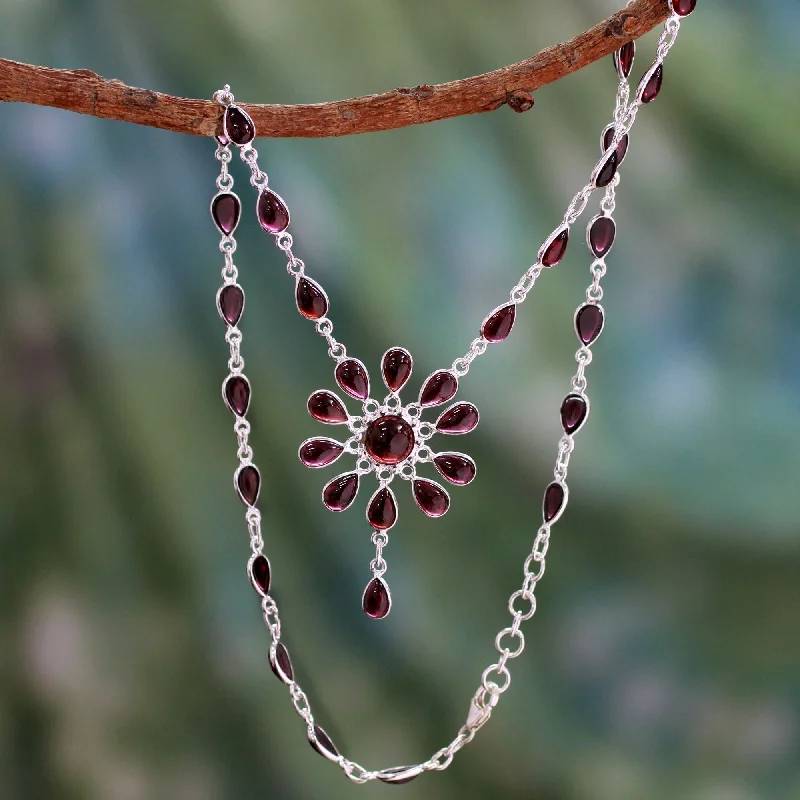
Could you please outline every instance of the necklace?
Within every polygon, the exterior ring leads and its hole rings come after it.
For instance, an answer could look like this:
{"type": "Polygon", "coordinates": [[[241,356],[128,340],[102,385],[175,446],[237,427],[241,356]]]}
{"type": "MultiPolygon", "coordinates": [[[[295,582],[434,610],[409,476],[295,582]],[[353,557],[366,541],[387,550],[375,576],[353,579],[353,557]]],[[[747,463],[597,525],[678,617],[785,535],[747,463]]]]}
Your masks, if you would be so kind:
{"type": "Polygon", "coordinates": [[[224,259],[223,282],[215,298],[230,350],[229,373],[222,385],[222,397],[235,418],[239,465],[234,474],[234,487],[245,506],[252,553],[246,571],[261,600],[262,611],[271,639],[269,658],[272,671],[288,688],[295,709],[306,724],[309,742],[319,754],[338,764],[350,779],[358,784],[374,780],[393,784],[406,783],[426,771],[444,770],[485,723],[512,680],[508,663],[522,653],[526,641],[520,627],[536,613],[535,588],[543,576],[552,528],[564,511],[568,500],[567,472],[576,436],[590,415],[586,370],[592,359],[592,347],[605,327],[601,280],[606,272],[605,259],[617,236],[613,214],[620,177],[618,170],[628,151],[631,130],[640,108],[656,99],[662,86],[663,64],[678,35],[682,17],[693,12],[696,0],[669,0],[672,11],[659,38],[656,55],[631,96],[629,80],[635,54],[635,43],[626,44],[612,56],[619,80],[613,120],[601,133],[601,155],[586,185],[572,198],[562,219],[540,247],[536,261],[509,292],[509,299],[488,313],[465,354],[425,378],[417,400],[403,404],[400,394],[413,373],[413,355],[402,347],[391,347],[382,357],[380,375],[388,393],[380,400],[374,398],[368,368],[333,337],[329,300],[322,286],[307,274],[305,263],[294,255],[288,205],[268,185],[268,176],[259,168],[253,120],[236,103],[228,85],[213,95],[224,111],[215,155],[221,166],[210,214],[221,234],[220,247],[224,259]],[[272,568],[263,550],[260,513],[257,506],[261,480],[249,442],[250,425],[246,418],[252,392],[241,354],[242,335],[238,325],[243,314],[245,298],[233,260],[236,249],[235,233],[242,207],[228,169],[234,145],[250,171],[250,183],[257,192],[257,220],[287,258],[287,271],[295,281],[295,300],[299,313],[313,323],[335,365],[334,380],[349,399],[361,403],[361,411],[351,416],[341,397],[326,388],[312,392],[307,409],[316,421],[348,430],[346,441],[316,435],[300,444],[299,458],[306,467],[323,469],[346,455],[355,457],[355,466],[325,483],[321,500],[330,511],[341,512],[353,505],[363,479],[374,472],[378,485],[365,507],[376,555],[370,565],[372,576],[361,599],[364,612],[373,619],[385,619],[391,608],[391,591],[383,576],[388,569],[383,553],[398,517],[398,502],[391,485],[396,477],[409,483],[416,506],[429,517],[441,517],[450,507],[449,493],[438,481],[418,475],[417,467],[429,464],[450,484],[464,487],[476,477],[476,463],[466,454],[450,450],[435,452],[429,442],[436,435],[452,436],[469,433],[479,424],[479,410],[469,402],[457,401],[443,409],[456,395],[473,362],[492,345],[504,341],[512,331],[518,309],[545,270],[556,266],[566,253],[571,231],[597,189],[604,189],[599,214],[588,223],[586,239],[591,256],[591,282],[573,320],[580,346],[575,355],[577,369],[559,411],[563,433],[558,445],[553,481],[545,489],[542,508],[543,520],[525,563],[523,584],[507,601],[513,623],[499,632],[494,642],[499,659],[484,670],[465,722],[452,742],[418,765],[370,771],[343,756],[315,720],[307,696],[295,680],[292,662],[284,642],[277,604],[271,594],[272,568]],[[440,409],[436,420],[425,421],[422,414],[431,409],[440,409]]]}

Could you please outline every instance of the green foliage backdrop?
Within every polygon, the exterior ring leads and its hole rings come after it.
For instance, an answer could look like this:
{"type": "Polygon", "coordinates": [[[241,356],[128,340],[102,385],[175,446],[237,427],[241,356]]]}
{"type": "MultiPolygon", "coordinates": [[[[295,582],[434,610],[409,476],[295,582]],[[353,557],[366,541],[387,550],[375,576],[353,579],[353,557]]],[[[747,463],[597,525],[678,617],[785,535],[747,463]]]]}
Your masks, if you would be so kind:
{"type": "MultiPolygon", "coordinates": [[[[555,532],[525,655],[513,667],[513,685],[490,724],[447,771],[403,787],[355,787],[308,749],[303,728],[267,665],[267,636],[244,572],[248,551],[242,509],[229,484],[236,457],[230,416],[218,397],[228,355],[214,304],[221,263],[208,209],[216,172],[212,142],[19,104],[0,107],[0,276],[0,797],[18,800],[53,798],[299,800],[368,797],[611,800],[792,800],[800,796],[800,491],[800,346],[797,199],[800,192],[798,9],[793,0],[763,4],[701,0],[668,62],[662,96],[639,116],[625,164],[604,302],[609,320],[589,371],[592,416],[571,463],[571,506],[555,532]]],[[[419,761],[450,740],[463,720],[531,544],[559,433],[557,409],[573,371],[572,313],[584,294],[589,262],[578,236],[560,268],[544,274],[506,345],[491,349],[463,382],[463,395],[482,409],[481,427],[468,440],[480,474],[439,523],[421,518],[405,493],[387,554],[396,609],[384,624],[371,623],[358,609],[372,551],[360,510],[331,516],[318,501],[322,478],[298,465],[296,445],[319,429],[304,410],[309,391],[331,384],[331,365],[311,327],[298,317],[280,255],[257,227],[243,170],[235,173],[247,206],[236,256],[247,295],[244,354],[253,388],[253,446],[266,483],[260,505],[288,642],[320,720],[347,755],[373,767],[419,761]]],[[[464,351],[486,311],[502,301],[591,169],[616,90],[610,63],[601,63],[536,94],[536,108],[521,117],[507,110],[388,133],[321,141],[260,141],[262,164],[292,209],[297,252],[330,291],[338,335],[376,374],[379,355],[392,344],[409,347],[424,374],[464,351]]],[[[226,81],[244,101],[312,102],[461,77],[511,63],[589,26],[618,5],[600,0],[453,2],[196,0],[192,3],[0,0],[0,52],[10,58],[62,67],[84,67],[152,89],[205,98],[226,81]]],[[[653,34],[640,43],[635,79],[655,47],[653,34]]]]}

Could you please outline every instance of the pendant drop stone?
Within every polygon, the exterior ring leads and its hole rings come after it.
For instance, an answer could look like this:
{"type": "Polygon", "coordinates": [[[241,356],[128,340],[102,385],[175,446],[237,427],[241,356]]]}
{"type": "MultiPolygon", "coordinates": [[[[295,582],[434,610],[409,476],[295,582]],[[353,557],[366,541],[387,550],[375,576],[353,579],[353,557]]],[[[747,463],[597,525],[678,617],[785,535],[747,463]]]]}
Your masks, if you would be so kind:
{"type": "Polygon", "coordinates": [[[593,254],[598,258],[603,258],[610,250],[615,240],[616,227],[613,218],[604,216],[599,216],[594,219],[590,225],[587,238],[589,246],[593,254]]]}
{"type": "Polygon", "coordinates": [[[309,742],[312,748],[318,753],[329,760],[335,761],[340,757],[337,749],[330,738],[322,728],[315,724],[313,728],[314,735],[313,738],[309,735],[309,742]]]}
{"type": "Polygon", "coordinates": [[[374,494],[369,504],[367,511],[367,518],[370,524],[377,530],[387,530],[395,525],[397,518],[397,508],[395,499],[392,491],[387,487],[383,487],[374,494]]]}
{"type": "Polygon", "coordinates": [[[641,93],[641,97],[642,103],[649,103],[656,99],[660,91],[663,78],[663,65],[659,65],[650,76],[641,93]]]}
{"type": "Polygon", "coordinates": [[[587,416],[588,408],[585,398],[577,394],[570,394],[563,401],[560,411],[562,426],[565,432],[569,435],[576,433],[583,424],[587,416]]]}
{"type": "Polygon", "coordinates": [[[348,415],[344,406],[338,397],[334,394],[326,390],[322,390],[312,394],[309,398],[307,405],[310,415],[319,421],[329,424],[337,424],[346,423],[348,419],[348,415]]]}
{"type": "Polygon", "coordinates": [[[255,126],[250,116],[239,107],[234,105],[230,105],[226,109],[224,117],[224,131],[227,138],[236,145],[241,146],[248,144],[255,138],[255,126]]]}
{"type": "Polygon", "coordinates": [[[441,475],[453,484],[460,485],[467,485],[475,478],[476,472],[476,464],[468,457],[458,453],[444,453],[437,455],[434,459],[434,465],[441,475]]]}
{"type": "Polygon", "coordinates": [[[395,392],[400,391],[410,377],[412,372],[413,362],[411,355],[408,351],[402,348],[394,348],[389,350],[384,354],[382,362],[382,373],[385,384],[390,391],[395,392]]]}
{"type": "Polygon", "coordinates": [[[562,259],[566,251],[569,237],[569,230],[565,228],[554,237],[547,245],[542,255],[541,262],[543,266],[548,268],[556,266],[562,259]]]}
{"type": "Polygon", "coordinates": [[[218,310],[224,322],[230,326],[236,326],[243,312],[244,304],[244,293],[240,286],[234,284],[224,285],[219,292],[218,297],[218,310]]]}
{"type": "Polygon", "coordinates": [[[375,577],[367,586],[364,592],[362,600],[362,606],[365,613],[372,619],[383,619],[389,614],[391,607],[391,596],[387,585],[382,578],[375,577]]]}
{"type": "Polygon", "coordinates": [[[603,331],[603,309],[591,303],[587,303],[585,306],[581,306],[575,315],[575,330],[580,340],[586,345],[592,344],[603,331]]]}
{"type": "Polygon", "coordinates": [[[602,188],[608,186],[614,178],[617,170],[618,156],[617,152],[613,151],[598,172],[595,180],[595,184],[598,188],[602,188]]]}
{"type": "Polygon", "coordinates": [[[436,518],[443,515],[449,510],[450,500],[448,493],[438,484],[432,481],[425,479],[415,479],[412,486],[414,498],[420,509],[428,516],[436,518]]]}
{"type": "Polygon", "coordinates": [[[508,304],[493,311],[484,321],[481,326],[481,335],[488,341],[494,343],[500,342],[506,339],[510,333],[514,324],[516,312],[516,304],[508,304]]]}
{"type": "Polygon", "coordinates": [[[338,364],[335,369],[335,378],[340,387],[350,396],[356,399],[363,401],[367,399],[369,395],[369,379],[367,371],[363,363],[356,359],[346,359],[338,364]]]}
{"type": "Polygon", "coordinates": [[[458,382],[456,376],[451,372],[445,370],[441,370],[432,374],[426,381],[422,388],[420,395],[420,404],[424,407],[429,407],[439,405],[444,403],[451,399],[456,393],[458,388],[458,382]]]}
{"type": "Polygon", "coordinates": [[[296,287],[296,301],[299,312],[308,319],[313,320],[317,320],[323,317],[327,314],[329,306],[327,297],[323,289],[316,282],[304,276],[298,279],[296,287]]]}
{"type": "Polygon", "coordinates": [[[301,445],[299,452],[299,458],[304,465],[311,468],[319,468],[327,466],[337,460],[341,455],[344,450],[343,445],[331,439],[322,438],[308,440],[301,445]]]}
{"type": "Polygon", "coordinates": [[[441,433],[446,434],[463,434],[473,431],[478,424],[479,420],[478,410],[472,403],[458,403],[447,410],[440,416],[436,423],[436,430],[441,433]]]}
{"type": "Polygon", "coordinates": [[[341,512],[347,509],[353,502],[357,494],[359,486],[359,477],[357,473],[349,473],[335,478],[326,485],[323,490],[323,502],[328,509],[335,512],[341,512]]]}
{"type": "Polygon", "coordinates": [[[234,375],[225,380],[224,392],[225,401],[233,413],[239,417],[244,417],[249,407],[251,392],[249,383],[246,378],[240,375],[234,375]]]}
{"type": "Polygon", "coordinates": [[[238,197],[232,193],[223,193],[217,195],[212,202],[211,210],[212,218],[221,233],[228,235],[232,234],[238,225],[241,209],[241,205],[238,197]]]}
{"type": "Polygon", "coordinates": [[[561,512],[564,506],[565,494],[563,484],[554,482],[549,485],[545,491],[543,502],[543,518],[546,523],[552,522],[561,512]]]}
{"type": "Polygon", "coordinates": [[[265,189],[260,192],[257,204],[257,218],[262,228],[267,232],[273,234],[281,233],[288,227],[290,220],[289,210],[282,198],[271,190],[265,189]]]}
{"type": "Polygon", "coordinates": [[[271,583],[270,565],[268,560],[264,555],[260,554],[253,559],[250,569],[251,581],[255,588],[264,595],[268,595],[271,583]]]}
{"type": "Polygon", "coordinates": [[[635,54],[635,42],[631,41],[618,50],[614,55],[614,63],[620,77],[627,78],[630,74],[633,65],[635,54]]]}
{"type": "Polygon", "coordinates": [[[284,683],[289,684],[294,680],[293,666],[287,649],[280,641],[275,648],[274,656],[270,652],[270,666],[275,675],[284,683]]]}
{"type": "Polygon", "coordinates": [[[245,504],[252,507],[257,501],[260,489],[260,474],[256,467],[252,465],[246,465],[238,471],[236,478],[236,485],[238,493],[245,504]]]}
{"type": "Polygon", "coordinates": [[[680,16],[688,16],[694,9],[696,5],[696,0],[672,0],[672,5],[674,12],[680,16]]]}
{"type": "MultiPolygon", "coordinates": [[[[629,142],[629,135],[625,134],[620,139],[617,145],[617,168],[621,165],[627,153],[629,142]]],[[[602,147],[603,153],[611,147],[615,133],[614,127],[610,126],[606,130],[603,136],[602,147]]]]}

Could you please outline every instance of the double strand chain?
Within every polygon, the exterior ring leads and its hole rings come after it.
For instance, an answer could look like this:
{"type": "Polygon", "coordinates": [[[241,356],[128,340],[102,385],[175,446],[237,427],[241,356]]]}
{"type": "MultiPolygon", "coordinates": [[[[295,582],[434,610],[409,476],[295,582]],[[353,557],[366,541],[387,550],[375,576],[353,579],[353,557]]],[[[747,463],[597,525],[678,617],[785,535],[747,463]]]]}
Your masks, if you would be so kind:
{"type": "MultiPolygon", "coordinates": [[[[589,224],[587,241],[594,257],[590,267],[592,279],[586,291],[586,302],[576,310],[575,325],[581,344],[575,355],[577,369],[560,412],[565,433],[558,442],[553,482],[546,489],[543,506],[543,520],[524,564],[522,586],[511,594],[507,606],[513,622],[499,632],[494,642],[499,658],[482,672],[481,683],[471,701],[467,719],[453,740],[425,761],[415,765],[371,771],[341,755],[325,731],[316,722],[307,696],[295,679],[292,663],[283,641],[278,607],[270,593],[271,578],[269,562],[263,553],[261,515],[256,506],[261,481],[248,440],[251,427],[245,418],[251,392],[240,350],[242,335],[237,325],[244,309],[244,294],[237,282],[238,271],[232,259],[237,247],[233,234],[241,207],[232,191],[233,183],[228,167],[232,157],[229,138],[219,135],[216,156],[222,167],[217,182],[219,192],[212,201],[212,213],[222,233],[219,247],[223,255],[222,284],[217,294],[217,307],[227,326],[226,339],[230,350],[229,373],[223,384],[223,397],[235,416],[234,431],[238,440],[238,465],[233,482],[245,505],[252,554],[247,565],[248,576],[260,596],[263,616],[271,638],[269,657],[271,669],[287,685],[294,708],[306,724],[309,742],[316,751],[339,766],[352,781],[360,784],[375,780],[393,784],[406,783],[426,771],[442,771],[451,764],[456,753],[473,739],[512,682],[508,662],[522,654],[525,642],[521,624],[534,616],[537,606],[535,590],[544,573],[552,526],[562,514],[567,502],[567,474],[575,436],[588,415],[586,367],[592,362],[591,346],[601,333],[605,314],[599,303],[604,293],[600,282],[606,272],[605,257],[614,239],[615,191],[620,179],[616,169],[628,148],[628,136],[641,106],[653,100],[660,90],[664,61],[678,35],[681,19],[695,7],[686,0],[668,0],[673,10],[660,36],[655,59],[642,78],[631,103],[629,81],[633,46],[627,45],[630,62],[621,51],[614,57],[619,79],[613,123],[603,132],[603,156],[592,172],[591,180],[571,199],[562,221],[541,247],[535,264],[529,268],[510,292],[510,303],[515,307],[526,299],[544,269],[555,265],[563,257],[570,230],[582,214],[596,188],[605,187],[599,214],[589,224]],[[229,196],[235,198],[222,215],[214,204],[229,196]]],[[[263,196],[269,179],[258,165],[257,152],[251,143],[255,130],[240,150],[241,159],[251,168],[250,184],[263,196]]],[[[276,246],[288,256],[287,271],[297,280],[305,274],[305,264],[293,254],[293,238],[284,228],[275,235],[276,246]]],[[[490,341],[482,331],[463,356],[453,361],[452,370],[458,377],[467,374],[474,359],[485,352],[490,341]]],[[[329,356],[338,362],[346,356],[346,348],[333,337],[333,323],[324,315],[315,322],[317,333],[327,341],[329,356]]],[[[214,96],[227,109],[236,107],[228,86],[214,96]]],[[[377,569],[384,568],[380,551],[385,542],[382,538],[377,543],[377,569]]]]}

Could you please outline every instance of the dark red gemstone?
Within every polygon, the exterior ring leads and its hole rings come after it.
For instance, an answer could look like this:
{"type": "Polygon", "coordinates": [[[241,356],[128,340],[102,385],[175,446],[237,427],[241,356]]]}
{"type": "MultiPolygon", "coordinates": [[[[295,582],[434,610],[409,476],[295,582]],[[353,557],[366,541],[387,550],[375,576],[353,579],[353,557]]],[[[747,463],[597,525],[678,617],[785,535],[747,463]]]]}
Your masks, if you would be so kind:
{"type": "Polygon", "coordinates": [[[448,511],[450,503],[449,496],[445,489],[435,482],[424,479],[415,479],[412,486],[414,498],[420,509],[427,515],[431,517],[440,517],[448,511]]]}
{"type": "Polygon", "coordinates": [[[655,100],[659,93],[661,88],[663,77],[663,65],[659,65],[650,76],[641,92],[641,101],[646,104],[655,100]]]}
{"type": "Polygon", "coordinates": [[[233,413],[240,417],[245,416],[249,406],[251,392],[249,383],[245,377],[240,375],[234,375],[226,379],[223,390],[225,401],[233,413]]]}
{"type": "Polygon", "coordinates": [[[251,142],[255,137],[255,127],[253,122],[249,115],[236,105],[229,105],[226,110],[224,120],[224,130],[225,134],[230,141],[239,146],[242,146],[251,142]]]}
{"type": "Polygon", "coordinates": [[[626,78],[630,75],[635,55],[635,42],[631,41],[618,50],[614,55],[614,60],[615,66],[619,75],[626,78]]]}
{"type": "Polygon", "coordinates": [[[440,433],[449,434],[463,434],[472,431],[477,425],[479,421],[479,416],[478,409],[473,405],[469,403],[458,403],[447,410],[440,416],[436,423],[436,428],[440,433]]]}
{"type": "Polygon", "coordinates": [[[366,430],[364,441],[366,449],[370,456],[380,464],[395,465],[405,460],[412,452],[415,442],[413,429],[402,417],[394,415],[386,415],[377,418],[370,423],[366,430]]]}
{"type": "Polygon", "coordinates": [[[309,742],[313,749],[321,755],[330,760],[336,761],[339,756],[338,751],[330,738],[320,726],[314,725],[313,729],[314,733],[313,737],[309,736],[309,742]]]}
{"type": "Polygon", "coordinates": [[[593,304],[587,304],[579,308],[576,314],[575,321],[575,328],[579,339],[585,345],[590,345],[597,339],[602,331],[604,323],[604,317],[602,309],[598,306],[593,304]]]}
{"type": "Polygon", "coordinates": [[[309,398],[307,406],[310,414],[319,421],[331,424],[339,424],[347,422],[348,416],[346,409],[338,397],[334,393],[325,390],[313,393],[309,398]]]}
{"type": "Polygon", "coordinates": [[[382,530],[387,530],[395,525],[397,518],[397,508],[395,499],[391,490],[387,487],[383,487],[374,494],[369,504],[367,511],[367,518],[369,522],[375,529],[382,530]]]}
{"type": "Polygon", "coordinates": [[[237,227],[240,216],[241,206],[238,197],[232,193],[224,193],[216,195],[212,201],[211,210],[212,218],[221,233],[228,235],[232,234],[237,227]]]}
{"type": "Polygon", "coordinates": [[[356,359],[346,359],[338,364],[335,370],[335,377],[339,385],[349,396],[362,401],[367,399],[369,395],[369,377],[366,369],[363,363],[356,359]]]}
{"type": "Polygon", "coordinates": [[[616,228],[613,218],[604,216],[598,216],[591,223],[588,232],[587,240],[592,253],[598,258],[604,257],[609,251],[614,243],[616,228]]]}
{"type": "Polygon", "coordinates": [[[543,517],[545,522],[551,522],[560,514],[564,505],[565,493],[563,485],[557,482],[553,482],[547,488],[544,495],[543,504],[543,517]]]}
{"type": "Polygon", "coordinates": [[[219,145],[224,146],[228,146],[229,142],[228,138],[223,133],[215,134],[215,138],[219,145]]]}
{"type": "Polygon", "coordinates": [[[301,446],[299,450],[299,457],[302,463],[307,467],[316,468],[324,467],[332,463],[337,460],[344,450],[343,445],[331,439],[325,438],[318,438],[305,441],[301,446]]]}
{"type": "Polygon", "coordinates": [[[265,189],[259,195],[257,203],[257,217],[260,224],[265,231],[272,234],[279,234],[288,227],[290,220],[289,210],[282,198],[271,190],[265,189]]]}
{"type": "Polygon", "coordinates": [[[475,478],[476,472],[476,466],[473,460],[462,454],[449,452],[437,455],[434,459],[434,465],[440,473],[444,477],[449,481],[457,485],[465,485],[471,482],[475,478]]]}
{"type": "Polygon", "coordinates": [[[329,308],[328,299],[323,289],[316,282],[304,276],[298,279],[296,286],[296,301],[298,309],[303,316],[311,320],[317,320],[323,317],[327,314],[329,308]]]}
{"type": "Polygon", "coordinates": [[[562,425],[566,433],[570,435],[576,432],[583,424],[587,416],[588,408],[585,398],[582,395],[572,394],[566,397],[562,403],[560,411],[562,425]]]}
{"type": "Polygon", "coordinates": [[[323,501],[327,508],[332,511],[339,512],[346,510],[353,502],[357,494],[359,486],[359,477],[357,473],[349,473],[335,478],[326,485],[323,491],[323,501]]]}
{"type": "Polygon", "coordinates": [[[235,284],[230,284],[222,287],[218,294],[218,310],[223,320],[230,326],[235,326],[240,319],[243,311],[245,297],[242,288],[235,284]]]}
{"type": "Polygon", "coordinates": [[[402,348],[394,348],[389,350],[384,354],[382,362],[382,373],[385,384],[392,392],[399,392],[412,374],[413,361],[411,355],[408,351],[402,348]]]}
{"type": "Polygon", "coordinates": [[[614,150],[606,159],[596,174],[595,184],[598,188],[602,188],[608,185],[613,180],[617,170],[618,154],[614,150]]]}
{"type": "Polygon", "coordinates": [[[270,667],[276,676],[285,683],[290,684],[294,679],[293,666],[287,648],[280,642],[276,645],[274,655],[270,652],[270,667]]]}
{"type": "Polygon", "coordinates": [[[387,784],[396,785],[405,784],[410,782],[420,774],[422,770],[418,765],[411,767],[398,767],[382,770],[377,776],[379,780],[387,784]]]}
{"type": "Polygon", "coordinates": [[[451,399],[456,393],[458,388],[458,381],[456,376],[451,372],[443,370],[434,373],[428,378],[422,388],[420,395],[420,404],[425,407],[429,407],[439,405],[444,403],[451,399]]]}
{"type": "Polygon", "coordinates": [[[549,268],[558,264],[563,257],[566,251],[569,237],[569,229],[563,229],[547,243],[542,255],[541,260],[542,266],[549,268]]]}
{"type": "MultiPolygon", "coordinates": [[[[621,165],[627,153],[629,142],[629,135],[625,134],[620,139],[617,145],[617,168],[621,165]]],[[[611,126],[604,132],[602,143],[602,152],[607,151],[612,145],[615,133],[615,127],[611,126]]]]}
{"type": "Polygon", "coordinates": [[[375,577],[367,586],[363,595],[362,604],[364,612],[370,617],[374,619],[381,619],[387,616],[391,608],[391,597],[388,586],[381,578],[375,577]]]}
{"type": "Polygon", "coordinates": [[[253,559],[250,568],[250,577],[253,584],[262,594],[267,595],[269,592],[271,581],[270,565],[268,560],[264,555],[260,554],[253,559]]]}
{"type": "Polygon", "coordinates": [[[672,0],[672,6],[676,14],[680,16],[687,16],[693,11],[696,5],[696,0],[672,0]]]}
{"type": "Polygon", "coordinates": [[[252,465],[246,465],[239,470],[236,477],[236,486],[242,500],[249,506],[253,506],[257,501],[260,489],[260,474],[256,467],[252,465]]]}
{"type": "Polygon", "coordinates": [[[500,342],[507,338],[513,327],[515,319],[516,309],[516,304],[508,304],[493,311],[483,322],[481,328],[481,335],[490,342],[500,342]]]}

